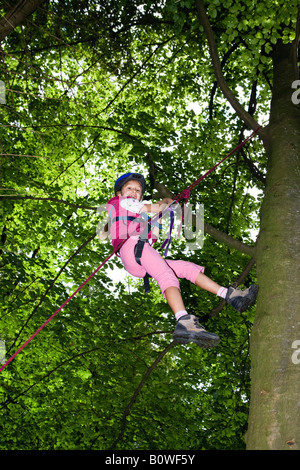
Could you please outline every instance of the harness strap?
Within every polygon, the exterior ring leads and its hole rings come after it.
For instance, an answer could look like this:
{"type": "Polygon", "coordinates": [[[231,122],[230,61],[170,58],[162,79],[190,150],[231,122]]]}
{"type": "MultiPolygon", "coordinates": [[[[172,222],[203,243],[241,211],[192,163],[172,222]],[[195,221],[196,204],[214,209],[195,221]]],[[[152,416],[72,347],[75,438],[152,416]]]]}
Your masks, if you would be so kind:
{"type": "MultiPolygon", "coordinates": [[[[145,243],[148,243],[148,240],[147,240],[140,238],[135,246],[134,250],[134,254],[136,262],[140,265],[141,265],[141,258],[145,243]]],[[[144,277],[144,286],[145,292],[146,294],[150,293],[150,287],[149,278],[151,277],[147,272],[146,275],[144,277]]]]}
{"type": "Polygon", "coordinates": [[[151,230],[151,225],[153,225],[159,228],[160,229],[162,229],[162,225],[157,222],[154,221],[152,222],[150,217],[145,213],[144,213],[139,214],[143,217],[138,218],[134,216],[117,216],[113,218],[111,218],[111,224],[113,224],[113,223],[121,220],[126,221],[134,221],[137,223],[143,223],[148,222],[146,228],[149,233],[151,230]]]}
{"type": "Polygon", "coordinates": [[[163,249],[165,248],[164,252],[164,256],[167,256],[169,247],[171,242],[172,228],[173,230],[174,222],[174,212],[172,208],[170,207],[168,207],[168,211],[170,212],[170,220],[169,233],[167,237],[161,246],[162,250],[163,249]]]}

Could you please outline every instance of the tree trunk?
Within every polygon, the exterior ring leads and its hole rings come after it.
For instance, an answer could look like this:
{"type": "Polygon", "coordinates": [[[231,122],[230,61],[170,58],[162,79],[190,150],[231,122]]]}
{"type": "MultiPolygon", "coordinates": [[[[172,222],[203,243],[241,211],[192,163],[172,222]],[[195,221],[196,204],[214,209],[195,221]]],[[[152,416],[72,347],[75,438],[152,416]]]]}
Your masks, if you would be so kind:
{"type": "Polygon", "coordinates": [[[28,16],[33,13],[42,2],[44,0],[21,0],[15,5],[11,9],[5,16],[0,19],[0,41],[1,41],[12,32],[14,28],[23,22],[26,18],[28,16]]]}
{"type": "Polygon", "coordinates": [[[268,149],[268,169],[265,196],[261,212],[261,228],[257,248],[257,272],[260,289],[258,299],[256,316],[251,336],[251,393],[248,429],[246,437],[247,449],[268,450],[300,449],[300,362],[300,254],[300,116],[299,107],[292,103],[292,82],[296,79],[292,45],[278,44],[275,48],[273,57],[274,75],[269,131],[270,145],[268,149]]]}

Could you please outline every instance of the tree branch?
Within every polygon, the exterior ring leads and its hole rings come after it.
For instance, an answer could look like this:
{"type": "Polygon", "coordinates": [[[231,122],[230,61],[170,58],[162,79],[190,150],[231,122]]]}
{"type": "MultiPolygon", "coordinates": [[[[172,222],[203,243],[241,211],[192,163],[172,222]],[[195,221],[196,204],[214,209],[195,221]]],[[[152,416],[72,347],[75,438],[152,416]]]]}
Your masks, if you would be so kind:
{"type": "Polygon", "coordinates": [[[95,117],[97,117],[102,113],[106,111],[114,102],[118,97],[124,90],[134,79],[143,69],[145,66],[153,56],[154,55],[156,54],[159,49],[169,42],[172,38],[170,38],[158,45],[155,50],[151,52],[151,54],[147,57],[146,58],[138,69],[126,82],[116,94],[105,107],[96,114],[95,117]]]}
{"type": "Polygon", "coordinates": [[[90,242],[95,238],[96,234],[97,233],[95,233],[84,242],[69,258],[64,264],[58,273],[52,281],[44,293],[39,302],[28,317],[18,333],[13,343],[9,349],[8,352],[13,348],[25,327],[26,327],[30,320],[41,305],[44,301],[48,293],[54,285],[55,283],[72,259],[76,257],[79,252],[90,242]]]}
{"type": "MultiPolygon", "coordinates": [[[[167,353],[176,343],[175,341],[172,341],[159,355],[153,363],[147,370],[144,376],[138,386],[134,392],[132,397],[130,401],[125,409],[123,413],[122,420],[122,424],[121,429],[118,436],[112,444],[108,450],[113,450],[122,438],[124,434],[126,426],[127,421],[127,417],[130,413],[131,409],[147,379],[155,368],[156,368],[159,363],[167,353]]],[[[93,445],[97,438],[96,438],[92,445],[93,445]]]]}
{"type": "Polygon", "coordinates": [[[251,246],[244,243],[219,230],[205,222],[204,223],[204,229],[206,233],[207,233],[220,243],[224,243],[228,247],[245,254],[249,256],[255,256],[255,252],[256,250],[255,246],[251,246]]]}
{"type": "MultiPolygon", "coordinates": [[[[43,381],[60,368],[72,361],[78,358],[82,357],[86,355],[100,350],[99,346],[94,348],[84,351],[80,353],[77,353],[70,357],[64,360],[58,364],[35,382],[19,393],[17,396],[13,396],[10,390],[9,394],[9,398],[4,402],[0,403],[0,407],[4,407],[11,403],[17,403],[17,399],[25,394],[35,386],[43,381]]],[[[141,335],[130,338],[116,340],[115,338],[112,342],[115,345],[125,341],[135,341],[144,339],[146,337],[152,336],[158,334],[164,334],[168,333],[169,335],[173,331],[164,330],[160,331],[156,330],[151,332],[144,335],[141,335]]],[[[103,339],[107,340],[107,337],[97,337],[100,341],[103,339]]]]}
{"type": "Polygon", "coordinates": [[[42,2],[44,0],[20,0],[6,15],[1,18],[0,23],[0,42],[6,37],[31,14],[33,13],[42,2]]]}
{"type": "MultiPolygon", "coordinates": [[[[231,248],[241,252],[251,257],[254,257],[256,248],[253,246],[248,245],[230,236],[225,233],[220,231],[204,221],[204,231],[214,238],[216,240],[222,243],[231,248]]],[[[158,193],[158,198],[173,198],[174,196],[163,184],[155,182],[154,186],[158,193]]],[[[196,224],[196,218],[194,214],[192,217],[194,226],[196,224]]]]}
{"type": "MultiPolygon", "coordinates": [[[[213,115],[213,106],[214,96],[216,92],[218,84],[217,81],[215,81],[212,88],[210,95],[209,106],[209,118],[212,119],[213,115]]],[[[233,44],[229,50],[225,53],[221,63],[220,64],[221,70],[225,65],[227,60],[234,51],[238,48],[238,44],[236,43],[234,44],[233,44]]]]}
{"type": "Polygon", "coordinates": [[[96,211],[97,207],[86,206],[80,205],[73,203],[60,199],[49,197],[36,197],[32,196],[12,195],[0,195],[0,200],[34,200],[51,201],[57,203],[61,203],[77,209],[78,208],[89,210],[93,210],[96,211]]]}
{"type": "Polygon", "coordinates": [[[32,384],[17,395],[14,397],[10,396],[6,401],[0,404],[3,408],[4,407],[11,403],[16,403],[18,398],[19,398],[24,395],[36,385],[38,384],[47,378],[53,373],[65,364],[85,355],[99,350],[99,347],[95,347],[87,351],[80,353],[75,354],[71,357],[66,359],[61,363],[60,363],[51,370],[44,375],[34,383],[32,384]]]}
{"type": "MultiPolygon", "coordinates": [[[[250,129],[256,130],[260,125],[244,108],[237,99],[227,84],[224,77],[216,44],[213,31],[209,22],[204,5],[202,0],[195,0],[198,17],[204,29],[208,42],[210,53],[215,74],[218,83],[223,94],[228,101],[235,110],[238,115],[245,123],[250,129]]],[[[263,142],[266,138],[265,133],[262,128],[257,134],[262,138],[263,142]]]]}
{"type": "MultiPolygon", "coordinates": [[[[241,274],[231,286],[231,287],[236,288],[245,281],[245,280],[251,271],[255,264],[255,258],[251,258],[251,259],[244,270],[241,274]]],[[[219,314],[222,309],[227,305],[226,301],[223,299],[216,308],[215,308],[209,313],[208,317],[213,317],[219,314]]]]}

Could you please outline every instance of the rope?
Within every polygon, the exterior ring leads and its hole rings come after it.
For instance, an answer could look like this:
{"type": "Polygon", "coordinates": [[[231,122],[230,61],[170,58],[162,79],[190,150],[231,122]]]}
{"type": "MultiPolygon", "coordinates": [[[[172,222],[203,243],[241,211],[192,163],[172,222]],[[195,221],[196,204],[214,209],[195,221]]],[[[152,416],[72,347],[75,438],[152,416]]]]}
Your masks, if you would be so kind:
{"type": "MultiPolygon", "coordinates": [[[[46,326],[68,303],[95,275],[109,260],[112,256],[118,252],[125,242],[127,240],[123,240],[119,245],[100,265],[74,292],[56,311],[56,312],[51,315],[35,332],[0,368],[0,372],[6,368],[8,364],[12,362],[15,357],[43,330],[46,326]]],[[[249,136],[245,139],[233,150],[214,166],[199,178],[186,188],[174,198],[172,204],[175,202],[179,202],[182,198],[188,200],[188,199],[192,190],[205,178],[227,159],[233,154],[245,145],[259,130],[263,126],[260,126],[249,136]]],[[[152,222],[162,217],[162,215],[168,211],[171,205],[171,204],[158,214],[157,214],[151,218],[152,222]]]]}
{"type": "MultiPolygon", "coordinates": [[[[1,372],[19,353],[32,341],[49,322],[55,317],[72,298],[82,289],[109,260],[117,251],[119,247],[113,251],[101,264],[82,284],[56,311],[56,312],[51,315],[38,329],[9,359],[1,366],[0,371],[1,372]]],[[[126,241],[125,239],[124,242],[126,241]]]]}
{"type": "Polygon", "coordinates": [[[203,180],[220,165],[233,154],[237,151],[241,149],[248,141],[252,139],[257,132],[263,127],[259,126],[255,131],[245,139],[234,149],[220,161],[214,166],[194,182],[179,194],[176,199],[177,201],[179,196],[181,199],[185,197],[189,197],[191,191],[203,180]]]}
{"type": "Polygon", "coordinates": [[[226,156],[210,169],[175,197],[173,199],[172,203],[170,204],[161,212],[152,217],[150,220],[155,221],[162,217],[170,208],[170,207],[174,202],[178,202],[183,199],[186,199],[186,203],[190,196],[191,191],[203,180],[219,166],[232,155],[243,147],[248,141],[252,139],[257,132],[263,127],[259,126],[256,130],[253,131],[251,135],[246,138],[228,154],[226,156]]]}

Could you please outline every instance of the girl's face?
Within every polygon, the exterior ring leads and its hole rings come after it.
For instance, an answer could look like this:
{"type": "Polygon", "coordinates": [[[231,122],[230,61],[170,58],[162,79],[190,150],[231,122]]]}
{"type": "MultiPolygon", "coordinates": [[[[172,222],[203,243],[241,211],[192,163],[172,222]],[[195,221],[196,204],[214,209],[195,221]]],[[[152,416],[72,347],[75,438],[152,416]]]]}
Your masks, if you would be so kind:
{"type": "Polygon", "coordinates": [[[142,197],[142,188],[139,182],[135,180],[131,180],[124,184],[124,185],[121,190],[121,191],[116,192],[119,197],[120,195],[124,197],[134,197],[132,198],[137,199],[140,201],[142,197]]]}

